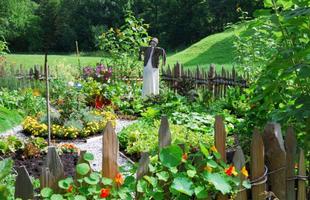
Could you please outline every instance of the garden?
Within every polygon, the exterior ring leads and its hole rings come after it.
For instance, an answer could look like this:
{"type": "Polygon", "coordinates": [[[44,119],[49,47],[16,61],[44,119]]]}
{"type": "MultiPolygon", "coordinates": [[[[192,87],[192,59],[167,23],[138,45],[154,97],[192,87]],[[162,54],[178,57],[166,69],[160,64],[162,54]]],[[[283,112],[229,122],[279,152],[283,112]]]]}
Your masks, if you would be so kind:
{"type": "MultiPolygon", "coordinates": [[[[308,1],[278,0],[263,0],[259,8],[250,14],[240,6],[236,8],[239,18],[222,33],[234,34],[231,46],[233,58],[230,66],[209,65],[187,66],[181,57],[196,46],[194,45],[183,52],[178,58],[180,63],[170,63],[176,56],[168,48],[167,65],[159,67],[159,94],[142,96],[145,86],[143,63],[139,55],[140,47],[148,47],[151,38],[149,25],[124,3],[124,16],[117,27],[95,28],[97,49],[103,56],[91,64],[84,65],[80,60],[79,43],[75,42],[77,64],[49,64],[48,49],[61,48],[61,43],[53,47],[53,35],[42,33],[46,51],[44,65],[19,65],[9,62],[10,48],[17,48],[5,40],[5,33],[0,31],[0,55],[0,200],[23,199],[67,200],[120,199],[214,199],[261,200],[265,199],[304,200],[310,195],[309,184],[310,134],[310,5],[308,1]]],[[[57,4],[47,1],[45,12],[57,4]]],[[[222,39],[220,44],[215,43],[213,48],[224,48],[222,39]]],[[[193,63],[201,61],[202,57],[193,51],[194,57],[201,57],[193,63]]],[[[55,21],[62,25],[65,16],[55,21]]],[[[46,24],[49,18],[43,15],[42,20],[46,24]]],[[[221,58],[210,62],[221,63],[221,58]]],[[[75,34],[68,30],[69,37],[75,34]]],[[[188,64],[190,59],[184,56],[188,64]]],[[[210,53],[206,57],[211,58],[210,53]]]]}

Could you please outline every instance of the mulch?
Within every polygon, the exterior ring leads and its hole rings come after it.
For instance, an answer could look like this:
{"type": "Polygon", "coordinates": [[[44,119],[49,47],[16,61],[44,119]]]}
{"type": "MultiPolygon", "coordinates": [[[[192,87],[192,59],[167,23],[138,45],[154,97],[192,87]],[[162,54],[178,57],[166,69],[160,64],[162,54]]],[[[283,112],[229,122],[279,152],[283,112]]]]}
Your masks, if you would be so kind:
{"type": "MultiPolygon", "coordinates": [[[[25,166],[30,176],[32,176],[35,178],[39,178],[41,173],[41,169],[44,165],[46,157],[46,154],[41,153],[41,154],[35,157],[29,158],[27,158],[23,157],[23,155],[22,151],[18,151],[9,155],[5,155],[4,157],[11,157],[14,161],[14,168],[25,166]]],[[[75,167],[77,163],[78,159],[78,157],[77,153],[65,153],[59,156],[64,166],[64,169],[65,177],[74,177],[75,175],[75,167]]]]}

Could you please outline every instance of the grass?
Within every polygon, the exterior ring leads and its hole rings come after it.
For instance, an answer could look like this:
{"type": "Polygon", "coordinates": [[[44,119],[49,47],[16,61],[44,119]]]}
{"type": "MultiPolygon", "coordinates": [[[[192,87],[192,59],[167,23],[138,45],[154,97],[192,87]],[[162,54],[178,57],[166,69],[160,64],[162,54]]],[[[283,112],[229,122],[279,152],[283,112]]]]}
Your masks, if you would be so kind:
{"type": "Polygon", "coordinates": [[[1,133],[9,129],[10,129],[19,124],[22,122],[23,118],[18,112],[13,110],[9,110],[3,107],[0,107],[0,133],[1,133]]]}
{"type": "MultiPolygon", "coordinates": [[[[7,61],[10,63],[19,65],[21,64],[27,66],[25,67],[30,67],[36,65],[44,65],[44,55],[42,54],[9,54],[5,56],[7,61]]],[[[60,65],[69,65],[78,66],[78,60],[76,56],[74,55],[48,55],[48,64],[51,66],[60,65]]],[[[94,65],[99,62],[102,58],[103,57],[95,56],[80,56],[80,60],[81,66],[94,65]]]]}
{"type": "Polygon", "coordinates": [[[203,67],[207,67],[211,64],[215,64],[218,68],[223,65],[227,68],[232,68],[234,61],[234,50],[233,43],[236,38],[234,35],[240,33],[245,30],[245,26],[239,25],[237,29],[229,29],[221,33],[211,35],[192,45],[186,49],[173,55],[169,56],[168,64],[174,64],[178,61],[187,67],[195,67],[198,65],[203,67]]]}

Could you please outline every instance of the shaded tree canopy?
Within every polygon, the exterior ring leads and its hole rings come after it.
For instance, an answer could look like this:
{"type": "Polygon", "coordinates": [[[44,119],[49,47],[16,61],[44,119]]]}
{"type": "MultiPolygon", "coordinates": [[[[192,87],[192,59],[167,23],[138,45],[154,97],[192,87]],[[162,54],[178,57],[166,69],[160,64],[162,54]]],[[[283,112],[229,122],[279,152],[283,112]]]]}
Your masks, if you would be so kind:
{"type": "Polygon", "coordinates": [[[75,48],[75,41],[79,41],[80,49],[84,51],[90,51],[97,50],[96,39],[101,33],[112,27],[121,27],[125,13],[129,9],[133,11],[136,17],[145,19],[145,23],[150,25],[149,31],[150,35],[159,37],[162,45],[168,48],[173,49],[183,47],[197,41],[206,36],[223,30],[227,23],[233,23],[238,21],[240,14],[236,11],[239,7],[243,10],[249,12],[250,17],[254,10],[262,6],[262,0],[253,1],[243,0],[133,0],[129,1],[125,0],[1,0],[0,5],[0,36],[6,39],[12,52],[21,51],[43,51],[49,48],[49,51],[66,52],[72,52],[75,48]]]}

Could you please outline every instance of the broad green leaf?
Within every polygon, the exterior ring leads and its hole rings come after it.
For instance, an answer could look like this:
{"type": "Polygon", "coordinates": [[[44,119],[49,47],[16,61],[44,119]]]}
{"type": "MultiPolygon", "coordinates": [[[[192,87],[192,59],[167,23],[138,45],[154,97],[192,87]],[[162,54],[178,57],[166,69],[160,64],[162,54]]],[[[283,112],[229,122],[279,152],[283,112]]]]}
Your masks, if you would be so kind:
{"type": "Polygon", "coordinates": [[[205,187],[201,186],[199,186],[195,188],[195,194],[198,199],[206,199],[208,196],[208,194],[205,187]]]}
{"type": "Polygon", "coordinates": [[[154,187],[156,187],[157,183],[157,179],[153,177],[149,176],[144,176],[143,178],[154,187]]]}
{"type": "Polygon", "coordinates": [[[200,149],[202,153],[203,153],[206,158],[210,157],[209,156],[209,151],[207,149],[204,145],[200,143],[199,146],[200,144],[200,149]]]}
{"type": "Polygon", "coordinates": [[[74,197],[74,200],[87,200],[86,197],[79,195],[78,195],[74,197]]]}
{"type": "Polygon", "coordinates": [[[113,181],[114,180],[104,177],[103,177],[101,182],[105,185],[112,185],[113,181]]]}
{"type": "Polygon", "coordinates": [[[79,163],[76,167],[77,173],[83,176],[87,174],[90,170],[90,168],[88,164],[86,163],[81,163],[80,165],[79,163]]]}
{"type": "Polygon", "coordinates": [[[46,198],[48,198],[52,196],[53,192],[54,191],[50,188],[46,187],[47,188],[43,188],[40,193],[41,195],[41,197],[46,198]]]}
{"type": "Polygon", "coordinates": [[[208,160],[207,163],[208,166],[212,168],[217,168],[218,166],[218,164],[213,160],[208,160]]]}
{"type": "Polygon", "coordinates": [[[13,160],[8,158],[6,159],[5,159],[1,161],[0,162],[0,180],[1,180],[6,176],[11,173],[11,172],[13,165],[13,160]]]}
{"type": "Polygon", "coordinates": [[[51,200],[64,200],[63,196],[59,194],[53,194],[50,199],[51,200]]]}
{"type": "Polygon", "coordinates": [[[166,182],[169,178],[169,173],[165,171],[161,171],[163,172],[156,173],[156,175],[158,178],[158,179],[166,182]]]}
{"type": "Polygon", "coordinates": [[[187,175],[191,178],[193,178],[196,174],[196,170],[187,170],[187,175]]]}
{"type": "Polygon", "coordinates": [[[208,173],[207,176],[207,180],[215,186],[215,188],[223,194],[226,194],[230,192],[232,188],[231,187],[224,177],[220,174],[216,173],[208,173]]]}
{"type": "Polygon", "coordinates": [[[83,157],[84,159],[85,160],[90,162],[90,161],[94,160],[94,155],[92,153],[86,152],[83,157]]]}
{"type": "Polygon", "coordinates": [[[251,184],[249,180],[246,180],[242,182],[242,186],[246,188],[246,189],[250,189],[251,188],[251,184]]]}
{"type": "Polygon", "coordinates": [[[194,194],[193,184],[191,180],[189,178],[185,177],[177,177],[177,179],[176,177],[172,183],[171,188],[181,193],[185,194],[189,196],[192,196],[193,192],[194,194]]]}
{"type": "Polygon", "coordinates": [[[163,165],[169,168],[175,167],[179,165],[181,163],[182,159],[182,149],[177,145],[172,145],[162,149],[160,152],[160,159],[163,165]]]}

